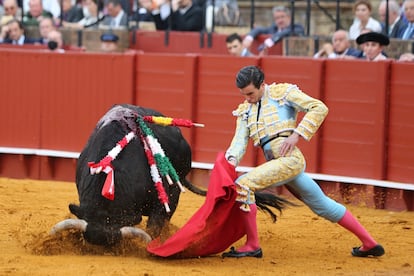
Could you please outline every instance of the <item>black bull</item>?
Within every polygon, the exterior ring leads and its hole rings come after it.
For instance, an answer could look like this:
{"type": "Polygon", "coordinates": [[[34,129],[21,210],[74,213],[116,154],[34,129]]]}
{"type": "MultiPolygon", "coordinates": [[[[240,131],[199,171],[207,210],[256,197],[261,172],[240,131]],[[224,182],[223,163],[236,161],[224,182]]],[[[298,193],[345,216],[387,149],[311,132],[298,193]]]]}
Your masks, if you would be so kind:
{"type": "MultiPolygon", "coordinates": [[[[90,137],[77,162],[76,181],[80,205],[70,204],[68,209],[79,219],[70,219],[60,222],[53,227],[51,233],[56,233],[65,229],[75,228],[81,230],[86,241],[100,245],[110,245],[118,243],[122,237],[131,237],[138,236],[147,241],[159,235],[165,223],[170,220],[176,209],[181,191],[177,184],[171,185],[163,178],[164,188],[168,196],[170,211],[168,213],[160,201],[152,179],[147,159],[142,142],[139,138],[132,139],[112,162],[114,174],[115,190],[114,200],[110,200],[102,196],[101,192],[107,175],[103,172],[92,175],[87,162],[98,162],[130,131],[137,132],[136,114],[143,116],[163,116],[160,112],[145,108],[129,105],[115,105],[100,119],[90,137]],[[147,216],[147,233],[141,229],[133,227],[142,221],[142,216],[147,216]]],[[[192,185],[185,177],[191,171],[191,148],[183,137],[179,128],[148,123],[148,127],[152,130],[175,169],[183,185],[191,191],[204,196],[205,192],[192,185]]],[[[255,193],[258,207],[269,213],[276,221],[276,216],[267,206],[276,207],[280,212],[288,201],[267,193],[255,193]]]]}

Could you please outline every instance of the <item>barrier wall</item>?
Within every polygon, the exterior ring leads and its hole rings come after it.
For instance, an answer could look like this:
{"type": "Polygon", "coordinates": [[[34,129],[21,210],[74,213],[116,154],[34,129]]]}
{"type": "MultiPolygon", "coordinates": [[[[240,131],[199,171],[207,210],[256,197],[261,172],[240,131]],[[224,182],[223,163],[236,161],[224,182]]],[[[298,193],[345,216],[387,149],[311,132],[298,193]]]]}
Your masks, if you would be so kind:
{"type": "MultiPolygon", "coordinates": [[[[307,158],[307,171],[321,174],[368,178],[374,180],[389,180],[404,183],[411,189],[414,177],[412,158],[413,152],[414,125],[411,121],[410,113],[414,100],[412,75],[414,71],[414,64],[403,64],[389,61],[373,63],[362,61],[316,60],[305,58],[266,57],[240,58],[218,55],[145,54],[140,53],[114,54],[66,53],[65,55],[28,50],[22,51],[0,49],[0,78],[3,88],[3,99],[0,103],[1,126],[0,147],[21,148],[21,152],[7,153],[4,149],[0,155],[0,177],[47,179],[74,181],[76,160],[72,157],[49,154],[40,155],[28,149],[47,149],[80,153],[97,121],[115,103],[131,103],[150,107],[159,110],[167,116],[191,119],[196,122],[205,123],[205,128],[181,129],[193,150],[193,162],[214,163],[217,152],[225,150],[231,141],[235,125],[235,119],[231,113],[243,100],[234,84],[235,73],[243,66],[253,64],[261,66],[266,73],[266,82],[289,82],[297,84],[303,91],[326,102],[331,111],[318,134],[309,142],[301,141],[300,145],[307,158]]],[[[365,201],[370,206],[397,210],[414,209],[412,191],[343,183],[339,184],[320,183],[323,188],[339,190],[343,201],[354,191],[370,199],[353,197],[351,201],[365,201]]],[[[254,166],[264,161],[259,150],[250,145],[241,166],[254,166]]]]}

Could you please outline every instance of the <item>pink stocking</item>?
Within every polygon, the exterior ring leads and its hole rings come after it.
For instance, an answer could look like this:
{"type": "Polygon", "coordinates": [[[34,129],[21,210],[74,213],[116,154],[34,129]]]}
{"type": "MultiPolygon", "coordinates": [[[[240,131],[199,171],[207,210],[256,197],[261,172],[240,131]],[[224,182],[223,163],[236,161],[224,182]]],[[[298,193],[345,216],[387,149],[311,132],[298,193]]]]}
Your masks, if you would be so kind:
{"type": "Polygon", "coordinates": [[[377,245],[377,243],[367,231],[351,213],[347,210],[342,218],[338,222],[339,226],[340,225],[351,232],[359,238],[363,245],[361,248],[362,252],[370,249],[377,245]]]}
{"type": "Polygon", "coordinates": [[[239,252],[244,252],[256,250],[260,248],[259,242],[256,219],[257,212],[257,208],[256,204],[251,204],[250,207],[250,211],[248,212],[241,210],[242,214],[243,222],[245,226],[246,237],[247,236],[245,245],[236,250],[239,252]]]}

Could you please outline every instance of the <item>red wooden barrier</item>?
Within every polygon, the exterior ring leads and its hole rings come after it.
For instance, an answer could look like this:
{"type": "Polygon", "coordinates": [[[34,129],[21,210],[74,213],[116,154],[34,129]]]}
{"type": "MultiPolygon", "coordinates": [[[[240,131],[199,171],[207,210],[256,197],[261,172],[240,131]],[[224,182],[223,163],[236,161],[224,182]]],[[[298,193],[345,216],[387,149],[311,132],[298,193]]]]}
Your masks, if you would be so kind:
{"type": "Polygon", "coordinates": [[[322,139],[322,157],[321,168],[323,173],[329,174],[380,179],[384,179],[386,129],[386,117],[387,87],[390,62],[376,62],[336,60],[327,60],[325,71],[325,84],[324,98],[331,111],[324,124],[324,135],[322,139]]]}
{"type": "MultiPolygon", "coordinates": [[[[0,122],[1,135],[0,136],[0,145],[4,147],[15,147],[36,148],[40,148],[40,131],[41,113],[39,93],[40,89],[36,82],[36,74],[33,72],[41,72],[38,68],[27,66],[27,64],[35,64],[38,59],[37,55],[27,51],[21,50],[10,50],[0,49],[0,82],[2,86],[2,99],[0,102],[0,116],[2,119],[0,122]]],[[[1,175],[17,178],[39,178],[39,159],[34,156],[20,155],[0,155],[0,171],[1,175]]]]}
{"type": "MultiPolygon", "coordinates": [[[[196,83],[196,56],[192,55],[164,54],[138,54],[136,66],[136,83],[134,92],[136,105],[148,107],[158,110],[166,116],[196,120],[198,119],[193,112],[196,83]]],[[[191,145],[193,140],[192,134],[196,129],[189,129],[181,128],[184,136],[191,145]]]]}
{"type": "MultiPolygon", "coordinates": [[[[213,163],[218,152],[227,149],[233,134],[236,119],[230,114],[243,99],[234,83],[236,74],[241,67],[252,64],[261,66],[266,73],[266,82],[288,82],[296,84],[305,92],[324,101],[331,110],[322,127],[321,133],[309,142],[301,145],[308,161],[307,171],[326,174],[359,177],[377,180],[389,180],[412,183],[414,173],[412,160],[414,128],[410,115],[414,100],[412,76],[414,71],[414,65],[389,62],[377,62],[266,57],[242,58],[220,55],[135,54],[105,54],[73,53],[57,54],[31,50],[12,50],[0,49],[0,80],[2,84],[3,99],[0,103],[1,126],[0,147],[31,148],[35,150],[22,150],[9,154],[3,148],[0,157],[0,177],[47,179],[74,181],[76,159],[56,157],[36,153],[36,148],[80,152],[97,121],[115,103],[132,103],[158,109],[167,116],[186,118],[205,124],[206,128],[182,129],[193,148],[193,161],[213,163]]],[[[342,200],[346,202],[352,194],[351,202],[363,202],[370,206],[399,210],[414,210],[414,193],[410,191],[361,185],[342,184],[322,187],[342,191],[342,200]]],[[[258,156],[257,151],[250,146],[241,165],[254,166],[263,161],[258,156]]],[[[209,173],[204,171],[202,177],[207,178],[209,173]]]]}
{"type": "MultiPolygon", "coordinates": [[[[257,65],[259,60],[255,58],[244,58],[225,56],[200,56],[198,63],[197,107],[195,110],[197,119],[207,126],[203,129],[197,130],[195,143],[193,146],[194,155],[193,160],[200,162],[213,162],[219,151],[225,151],[229,145],[233,136],[235,127],[236,117],[232,116],[232,113],[244,99],[240,94],[235,84],[235,78],[237,73],[243,66],[252,65],[257,65]]],[[[249,148],[241,164],[245,166],[254,166],[256,157],[252,147],[249,148]]]]}
{"type": "MultiPolygon", "coordinates": [[[[206,54],[219,54],[228,55],[225,42],[227,35],[223,34],[213,33],[211,36],[210,45],[207,33],[201,36],[199,32],[183,32],[171,31],[168,35],[168,44],[166,44],[166,35],[165,31],[147,31],[139,30],[135,32],[135,41],[131,39],[130,48],[132,49],[141,50],[147,53],[178,53],[185,54],[189,53],[206,54]]],[[[279,42],[270,49],[267,54],[270,55],[282,55],[283,51],[283,43],[279,42]]],[[[255,54],[257,54],[257,47],[270,35],[261,35],[253,43],[250,50],[255,54]]]]}

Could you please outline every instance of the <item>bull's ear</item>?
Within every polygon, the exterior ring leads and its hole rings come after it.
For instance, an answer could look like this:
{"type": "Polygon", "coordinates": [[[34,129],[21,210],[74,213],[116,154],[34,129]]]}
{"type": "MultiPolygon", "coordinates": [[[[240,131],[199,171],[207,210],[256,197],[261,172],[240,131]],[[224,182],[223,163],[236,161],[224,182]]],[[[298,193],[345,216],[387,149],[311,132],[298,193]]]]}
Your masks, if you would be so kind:
{"type": "Polygon", "coordinates": [[[73,204],[69,204],[69,208],[70,212],[76,216],[78,217],[76,218],[83,219],[84,215],[82,210],[79,205],[73,204]]]}

